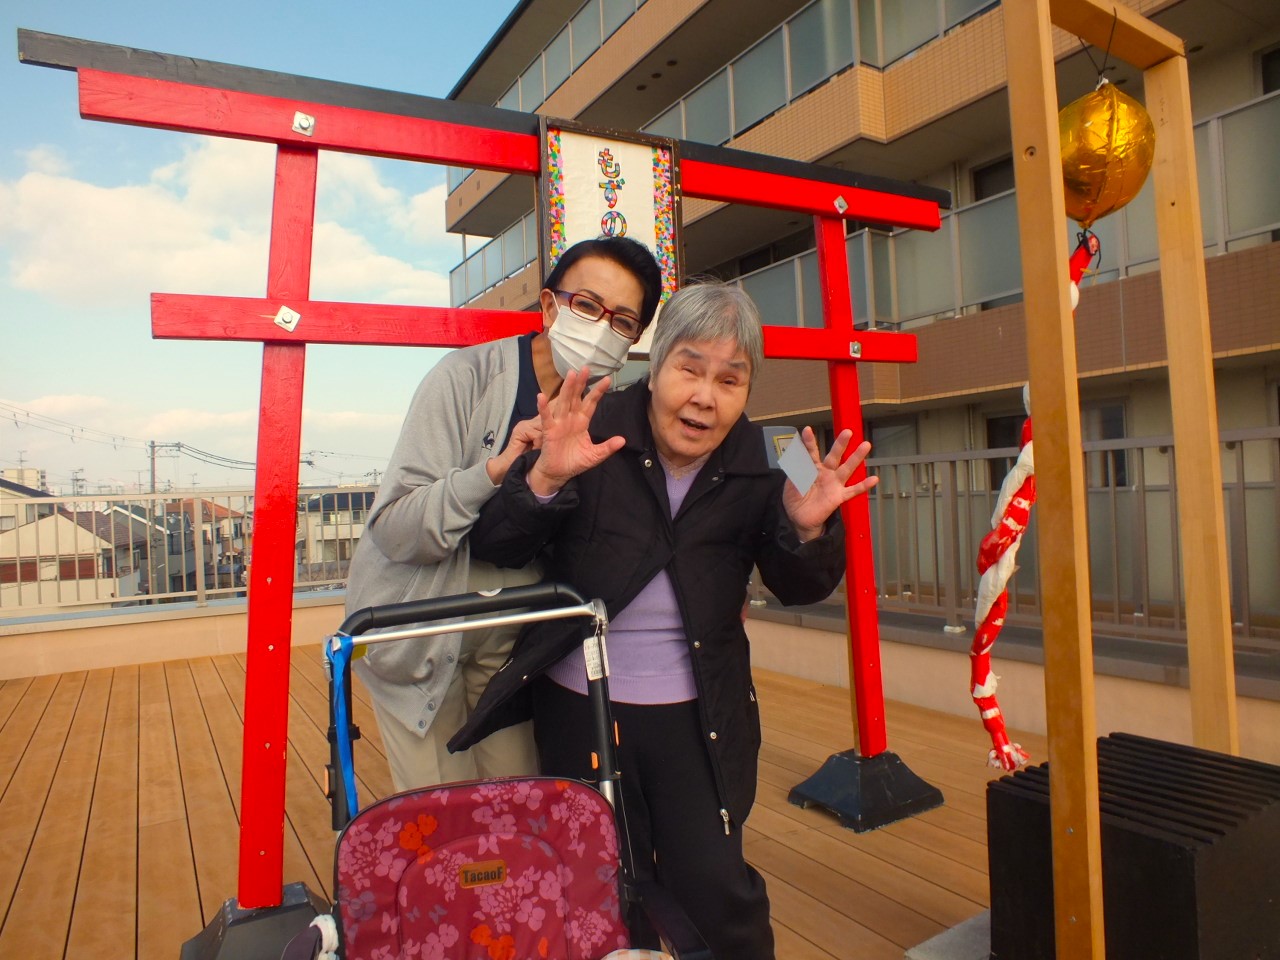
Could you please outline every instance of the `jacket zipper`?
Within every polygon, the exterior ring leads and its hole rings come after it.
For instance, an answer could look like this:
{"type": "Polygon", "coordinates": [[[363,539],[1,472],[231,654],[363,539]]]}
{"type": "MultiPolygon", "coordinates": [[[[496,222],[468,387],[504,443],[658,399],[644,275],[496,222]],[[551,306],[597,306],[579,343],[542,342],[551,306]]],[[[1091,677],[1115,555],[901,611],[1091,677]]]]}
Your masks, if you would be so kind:
{"type": "MultiPolygon", "coordinates": [[[[656,453],[646,450],[644,454],[645,473],[649,483],[660,506],[665,504],[666,508],[658,510],[665,522],[672,551],[672,560],[665,566],[671,581],[687,642],[692,647],[686,606],[681,586],[672,569],[676,544],[675,517],[671,515],[669,501],[665,500],[665,480],[657,463],[656,453]],[[664,495],[658,495],[656,487],[659,483],[663,486],[664,495]]],[[[690,654],[698,696],[698,709],[704,733],[708,725],[704,710],[704,699],[701,693],[703,687],[699,664],[691,649],[690,654]]],[[[723,803],[726,795],[719,766],[708,748],[708,758],[711,762],[713,777],[718,797],[723,803]]],[[[731,835],[731,819],[726,807],[719,810],[726,835],[731,835]]],[[[687,497],[681,508],[681,514],[690,505],[687,497]]]]}

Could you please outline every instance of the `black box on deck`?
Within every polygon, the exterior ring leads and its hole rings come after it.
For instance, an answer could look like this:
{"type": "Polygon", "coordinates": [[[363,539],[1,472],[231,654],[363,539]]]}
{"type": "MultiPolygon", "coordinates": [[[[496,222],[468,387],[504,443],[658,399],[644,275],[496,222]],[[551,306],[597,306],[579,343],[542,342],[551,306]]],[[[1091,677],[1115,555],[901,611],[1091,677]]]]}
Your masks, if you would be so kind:
{"type": "MultiPolygon", "coordinates": [[[[1098,753],[1106,953],[1108,960],[1280,960],[1280,767],[1127,734],[1099,738],[1098,753]]],[[[992,960],[1050,960],[1055,957],[1048,763],[990,782],[987,793],[992,960]]]]}

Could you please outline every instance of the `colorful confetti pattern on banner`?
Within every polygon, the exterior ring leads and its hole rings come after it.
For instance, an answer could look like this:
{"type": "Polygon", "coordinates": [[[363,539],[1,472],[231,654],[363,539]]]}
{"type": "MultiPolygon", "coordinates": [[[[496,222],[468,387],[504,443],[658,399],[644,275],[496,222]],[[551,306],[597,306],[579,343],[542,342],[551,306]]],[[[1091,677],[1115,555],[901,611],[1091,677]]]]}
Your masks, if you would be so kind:
{"type": "Polygon", "coordinates": [[[550,264],[552,268],[566,248],[565,200],[561,133],[559,129],[548,128],[547,196],[550,219],[550,264]]]}
{"type": "Polygon", "coordinates": [[[663,278],[662,301],[666,301],[675,291],[678,283],[676,264],[674,206],[672,198],[672,158],[670,149],[654,146],[653,151],[654,210],[655,224],[655,250],[663,278]]]}

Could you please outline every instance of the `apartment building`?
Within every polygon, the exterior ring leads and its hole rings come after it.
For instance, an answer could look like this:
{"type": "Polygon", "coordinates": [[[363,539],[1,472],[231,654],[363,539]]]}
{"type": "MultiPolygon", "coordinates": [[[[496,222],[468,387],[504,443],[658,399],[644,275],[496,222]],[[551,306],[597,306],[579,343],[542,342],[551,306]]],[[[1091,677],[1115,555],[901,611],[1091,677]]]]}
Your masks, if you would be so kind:
{"type": "MultiPolygon", "coordinates": [[[[449,95],[452,99],[777,156],[947,190],[954,199],[937,232],[892,231],[849,222],[847,245],[855,319],[866,327],[910,332],[918,338],[918,363],[865,365],[860,380],[866,431],[875,456],[907,471],[882,478],[882,488],[913,496],[938,481],[904,460],[1013,448],[1019,443],[1027,351],[1006,81],[1004,21],[1001,3],[978,0],[522,0],[449,95]]],[[[1280,396],[1280,125],[1280,5],[1270,0],[1123,0],[1185,41],[1189,63],[1224,475],[1228,490],[1228,535],[1245,605],[1280,613],[1280,552],[1257,532],[1276,529],[1280,396]]],[[[1082,418],[1094,530],[1116,530],[1122,548],[1095,550],[1096,577],[1116,579],[1111,598],[1127,618],[1140,618],[1178,593],[1171,449],[1172,424],[1151,180],[1126,208],[1095,223],[1102,256],[1083,283],[1076,318],[1082,418]],[[1141,586],[1117,582],[1137,562],[1141,586]]],[[[686,199],[682,213],[684,271],[738,281],[754,296],[769,324],[821,326],[813,224],[796,214],[686,199]]],[[[452,304],[513,309],[532,307],[539,287],[535,181],[528,177],[451,168],[445,214],[449,229],[464,236],[464,259],[452,272],[452,304]]],[[[824,364],[775,360],[765,366],[747,410],[759,422],[831,428],[830,396],[824,364]]],[[[1104,54],[1055,29],[1059,105],[1093,90],[1104,54]]],[[[944,558],[914,557],[897,578],[901,557],[881,553],[882,597],[920,591],[917,582],[940,578],[944,558]]],[[[883,551],[907,551],[931,519],[901,513],[876,519],[883,551]]],[[[986,493],[999,486],[1004,460],[959,462],[961,488],[986,493]]],[[[1104,75],[1141,102],[1142,72],[1111,61],[1104,75]]],[[[980,530],[986,498],[960,508],[980,530]]],[[[1073,248],[1079,227],[1064,217],[1044,229],[1065,231],[1073,248]]]]}

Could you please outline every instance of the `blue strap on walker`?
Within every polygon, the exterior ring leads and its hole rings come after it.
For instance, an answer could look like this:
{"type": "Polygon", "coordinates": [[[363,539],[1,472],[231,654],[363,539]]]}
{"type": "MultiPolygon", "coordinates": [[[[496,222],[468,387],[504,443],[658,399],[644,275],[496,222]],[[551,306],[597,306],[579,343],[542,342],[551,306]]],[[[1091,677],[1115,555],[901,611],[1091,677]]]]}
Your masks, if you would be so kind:
{"type": "Polygon", "coordinates": [[[347,685],[348,669],[354,645],[351,635],[337,634],[333,638],[336,642],[336,651],[333,642],[326,644],[326,655],[330,661],[334,685],[334,711],[341,782],[346,796],[348,815],[353,817],[358,810],[353,757],[347,701],[347,685]]]}

